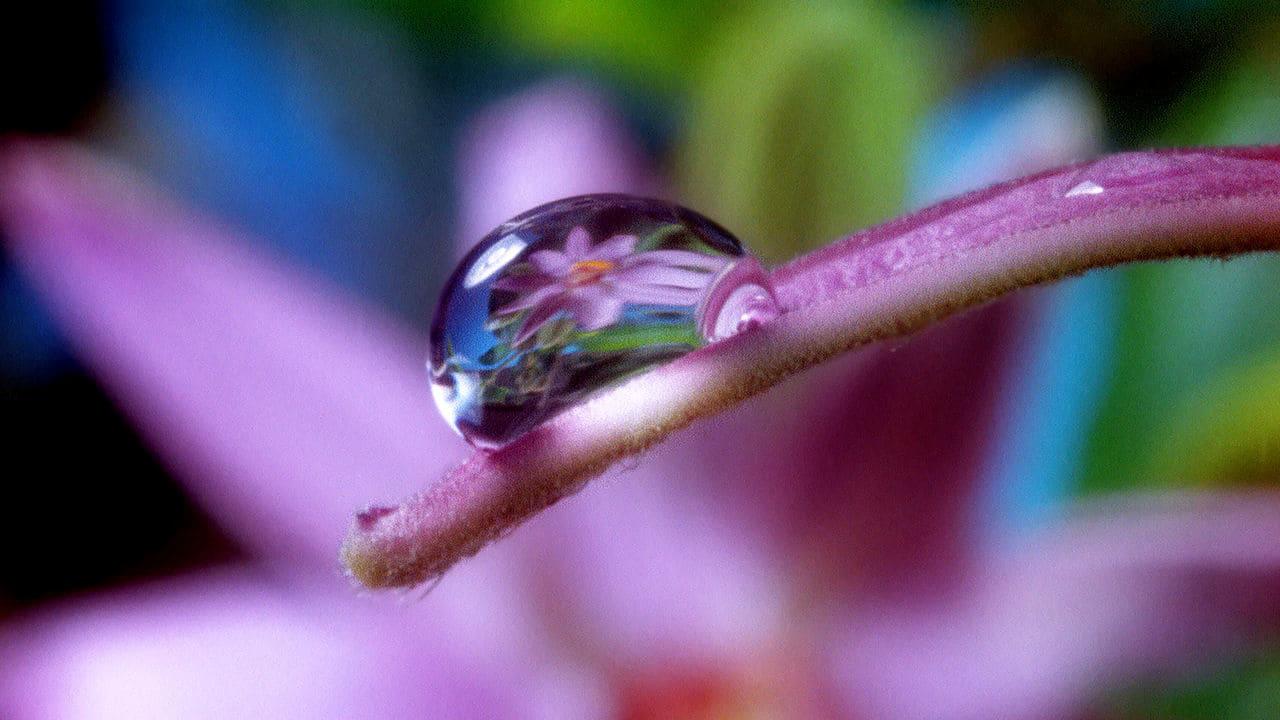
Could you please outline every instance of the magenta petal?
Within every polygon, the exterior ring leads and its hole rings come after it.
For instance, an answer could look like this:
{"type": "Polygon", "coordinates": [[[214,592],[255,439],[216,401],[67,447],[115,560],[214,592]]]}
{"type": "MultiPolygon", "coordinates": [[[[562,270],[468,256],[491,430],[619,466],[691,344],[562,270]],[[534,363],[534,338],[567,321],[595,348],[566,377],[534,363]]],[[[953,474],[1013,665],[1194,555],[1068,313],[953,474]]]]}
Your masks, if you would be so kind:
{"type": "Polygon", "coordinates": [[[1151,675],[1209,663],[1248,642],[1267,643],[1280,634],[1280,494],[1143,498],[1075,518],[1021,550],[1006,553],[964,596],[928,605],[867,607],[829,640],[839,675],[833,685],[847,692],[848,711],[860,717],[903,719],[1070,718],[1090,696],[1151,675]]]}
{"type": "Polygon", "coordinates": [[[569,628],[586,654],[626,667],[652,670],[655,663],[731,668],[786,633],[788,618],[783,571],[768,548],[759,544],[727,515],[708,510],[702,497],[690,491],[689,476],[665,472],[679,466],[680,458],[665,454],[671,445],[655,450],[661,457],[616,479],[615,483],[597,485],[545,513],[518,542],[542,549],[538,600],[547,604],[547,613],[569,628]]]}
{"type": "Polygon", "coordinates": [[[697,418],[714,414],[824,359],[871,342],[908,333],[948,315],[1024,286],[1127,261],[1178,256],[1215,256],[1280,248],[1280,147],[1126,153],[1021,179],[972,193],[847,238],[775,271],[774,281],[783,314],[760,329],[696,351],[550,421],[495,453],[479,454],[375,523],[356,523],[342,550],[353,575],[369,586],[411,584],[432,577],[530,515],[577,488],[617,460],[641,451],[697,418]]]}
{"type": "Polygon", "coordinates": [[[623,300],[597,285],[580,288],[571,293],[566,300],[566,308],[573,317],[578,328],[585,331],[598,330],[615,322],[622,312],[623,300]]]}
{"type": "Polygon", "coordinates": [[[613,280],[642,285],[667,286],[676,288],[693,289],[705,288],[714,276],[709,273],[654,263],[647,263],[627,266],[610,273],[609,278],[613,280]]]}
{"type": "Polygon", "coordinates": [[[306,280],[180,208],[159,200],[145,182],[122,169],[63,146],[28,143],[7,145],[0,160],[0,218],[19,266],[31,276],[81,355],[164,458],[225,527],[262,552],[294,559],[300,549],[329,571],[335,527],[372,497],[418,484],[426,468],[455,462],[466,448],[437,417],[425,390],[421,344],[324,284],[306,280]]]}
{"type": "Polygon", "coordinates": [[[587,259],[617,262],[630,254],[634,251],[637,238],[633,235],[618,235],[610,238],[591,249],[587,254],[587,259]]]}
{"type": "Polygon", "coordinates": [[[685,461],[691,480],[744,527],[763,533],[801,566],[822,568],[814,582],[842,596],[917,596],[943,594],[974,565],[980,530],[976,494],[984,471],[1003,382],[1016,353],[1026,314],[1021,299],[1010,298],[971,313],[948,319],[903,341],[836,358],[789,383],[785,391],[755,399],[712,419],[707,430],[698,430],[698,452],[685,461]]]}
{"type": "Polygon", "coordinates": [[[623,264],[627,267],[653,263],[676,267],[684,267],[704,270],[710,272],[716,272],[723,268],[726,263],[724,258],[687,251],[679,250],[652,250],[636,254],[625,259],[623,264]]]}
{"type": "Polygon", "coordinates": [[[568,252],[564,253],[552,250],[541,250],[530,254],[528,260],[543,275],[555,278],[565,277],[569,272],[570,267],[576,256],[568,252]]]}
{"type": "Polygon", "coordinates": [[[651,285],[637,284],[626,282],[613,281],[609,283],[617,297],[631,303],[644,305],[648,304],[659,305],[681,305],[692,306],[697,305],[702,295],[699,290],[651,285]]]}
{"type": "Polygon", "coordinates": [[[621,120],[598,91],[583,83],[564,80],[542,83],[484,110],[463,141],[458,164],[462,231],[460,246],[467,248],[500,223],[541,204],[573,195],[601,192],[648,193],[654,184],[640,151],[621,120]]]}
{"type": "Polygon", "coordinates": [[[590,253],[592,240],[589,233],[583,228],[579,226],[573,228],[569,233],[565,241],[565,254],[574,261],[588,257],[590,253]]]}
{"type": "Polygon", "coordinates": [[[298,596],[270,589],[247,574],[226,572],[117,592],[97,599],[63,603],[0,627],[0,716],[8,720],[188,718],[297,718],[518,717],[529,711],[517,689],[525,671],[472,657],[447,634],[407,635],[400,614],[314,595],[298,596]]]}
{"type": "Polygon", "coordinates": [[[569,293],[557,285],[556,292],[539,304],[531,309],[523,321],[514,339],[514,343],[518,345],[523,344],[535,335],[541,327],[553,319],[567,308],[569,301],[569,293]]]}

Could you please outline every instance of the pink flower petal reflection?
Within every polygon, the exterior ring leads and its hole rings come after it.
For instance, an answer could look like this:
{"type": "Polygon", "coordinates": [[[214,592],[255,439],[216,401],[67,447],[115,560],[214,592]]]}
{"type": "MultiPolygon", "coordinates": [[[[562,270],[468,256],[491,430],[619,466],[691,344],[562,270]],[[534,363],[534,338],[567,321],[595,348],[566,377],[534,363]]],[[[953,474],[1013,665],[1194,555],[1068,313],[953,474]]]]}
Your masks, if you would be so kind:
{"type": "Polygon", "coordinates": [[[618,235],[605,240],[589,250],[586,256],[587,259],[615,262],[619,261],[633,252],[638,239],[633,235],[618,235]]]}
{"type": "Polygon", "coordinates": [[[587,231],[581,227],[575,227],[569,233],[565,241],[564,252],[567,257],[572,261],[593,257],[592,248],[592,239],[587,231]]]}
{"type": "Polygon", "coordinates": [[[574,258],[565,253],[551,250],[542,250],[532,253],[529,257],[529,262],[541,273],[547,276],[558,277],[566,275],[569,271],[574,258]]]}
{"type": "Polygon", "coordinates": [[[527,311],[513,339],[515,345],[524,345],[549,322],[566,312],[578,331],[600,330],[616,322],[622,314],[626,303],[697,306],[718,272],[727,264],[726,260],[678,250],[633,253],[637,239],[634,235],[615,235],[594,246],[588,232],[580,226],[572,229],[564,240],[564,251],[540,250],[530,254],[524,271],[498,279],[495,288],[524,293],[501,307],[496,314],[503,315],[519,311],[527,311]]]}
{"type": "Polygon", "coordinates": [[[1128,682],[1205,663],[1247,643],[1275,641],[1280,630],[1280,493],[1232,496],[1197,495],[1137,498],[1069,520],[1020,549],[1002,554],[965,594],[913,605],[871,605],[859,609],[829,641],[848,712],[860,717],[906,720],[1075,717],[1083,701],[1102,687],[1117,688],[1128,682]]]}
{"type": "Polygon", "coordinates": [[[138,177],[62,146],[14,142],[0,158],[0,214],[17,260],[49,301],[77,350],[154,446],[223,525],[243,541],[271,556],[303,556],[328,570],[338,532],[353,509],[396,486],[406,492],[421,483],[428,468],[458,461],[466,446],[447,431],[431,405],[422,366],[423,349],[372,312],[341,300],[342,294],[291,272],[182,210],[165,205],[138,177]]]}
{"type": "Polygon", "coordinates": [[[565,307],[574,320],[578,328],[584,331],[598,330],[616,321],[623,309],[623,299],[601,287],[585,287],[578,290],[566,299],[565,307]]]}

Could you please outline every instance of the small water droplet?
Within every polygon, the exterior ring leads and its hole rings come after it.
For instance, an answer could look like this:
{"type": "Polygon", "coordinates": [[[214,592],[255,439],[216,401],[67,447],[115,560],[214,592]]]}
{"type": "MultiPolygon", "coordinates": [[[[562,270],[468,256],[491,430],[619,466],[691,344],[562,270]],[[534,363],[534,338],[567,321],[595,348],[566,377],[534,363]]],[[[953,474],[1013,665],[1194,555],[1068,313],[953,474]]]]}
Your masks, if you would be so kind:
{"type": "Polygon", "coordinates": [[[553,202],[525,213],[495,229],[466,256],[445,287],[431,326],[429,365],[433,395],[445,419],[472,444],[491,448],[508,442],[545,419],[600,390],[710,343],[748,330],[776,317],[779,311],[767,273],[732,234],[698,213],[669,203],[620,195],[590,195],[553,202]]]}
{"type": "Polygon", "coordinates": [[[710,338],[714,340],[723,339],[752,329],[777,317],[779,310],[772,293],[764,287],[753,283],[749,283],[737,287],[729,295],[717,316],[710,338]]]}
{"type": "Polygon", "coordinates": [[[1085,180],[1074,186],[1065,193],[1065,197],[1071,197],[1102,194],[1105,189],[1100,185],[1090,180],[1085,180]]]}
{"type": "Polygon", "coordinates": [[[1194,167],[1186,157],[1162,152],[1128,152],[1109,155],[1083,165],[1068,179],[1064,180],[1063,185],[1070,188],[1064,192],[1064,197],[1075,197],[1122,192],[1155,183],[1171,180],[1193,171],[1194,167]]]}

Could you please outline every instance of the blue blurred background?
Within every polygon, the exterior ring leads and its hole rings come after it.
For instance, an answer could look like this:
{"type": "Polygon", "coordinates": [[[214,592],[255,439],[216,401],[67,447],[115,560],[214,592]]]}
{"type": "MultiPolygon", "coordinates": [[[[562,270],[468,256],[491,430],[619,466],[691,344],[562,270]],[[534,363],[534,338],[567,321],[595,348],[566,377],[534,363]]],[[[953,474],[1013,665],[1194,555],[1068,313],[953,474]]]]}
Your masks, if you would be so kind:
{"type": "MultiPolygon", "coordinates": [[[[913,207],[1042,166],[1113,150],[1156,146],[1280,142],[1280,13],[1246,1],[1172,0],[1141,4],[1102,3],[854,2],[819,6],[755,1],[483,0],[437,4],[404,0],[218,3],[124,0],[42,10],[12,26],[0,130],[87,139],[145,171],[181,197],[311,269],[422,328],[467,226],[458,188],[458,150],[480,111],[547,81],[581,83],[605,98],[674,196],[721,221],[773,263],[913,207]]],[[[1223,264],[1176,262],[1089,275],[1036,295],[1037,319],[1019,361],[991,462],[990,532],[1012,533],[1056,515],[1070,497],[1119,489],[1275,483],[1280,468],[1280,259],[1254,257],[1223,264]]],[[[17,509],[0,526],[0,547],[27,537],[39,509],[55,503],[101,541],[72,557],[54,546],[7,561],[0,575],[0,618],[58,597],[229,561],[243,552],[180,491],[72,355],[30,288],[6,261],[0,267],[0,380],[8,468],[40,468],[48,478],[111,477],[67,505],[59,482],[23,483],[10,470],[0,488],[0,506],[17,509]]],[[[1207,680],[1134,689],[1111,701],[1119,716],[1196,718],[1249,717],[1260,696],[1280,698],[1280,652],[1229,667],[1207,680]]]]}

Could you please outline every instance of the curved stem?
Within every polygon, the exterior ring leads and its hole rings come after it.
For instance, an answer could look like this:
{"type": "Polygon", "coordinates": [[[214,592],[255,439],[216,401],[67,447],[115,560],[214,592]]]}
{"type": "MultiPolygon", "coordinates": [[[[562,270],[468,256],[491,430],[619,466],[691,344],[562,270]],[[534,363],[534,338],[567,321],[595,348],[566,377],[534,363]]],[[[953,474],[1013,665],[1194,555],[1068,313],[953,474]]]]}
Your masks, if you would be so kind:
{"type": "Polygon", "coordinates": [[[849,237],[776,270],[773,276],[784,314],[766,326],[690,354],[557,417],[497,452],[477,453],[427,489],[394,508],[371,508],[358,516],[343,547],[342,558],[353,577],[370,588],[416,584],[436,576],[536,512],[570,494],[618,460],[640,452],[697,419],[721,411],[839,353],[910,332],[1023,287],[1049,282],[1096,268],[1180,256],[1226,256],[1280,248],[1280,146],[1126,153],[1017,180],[957,198],[849,237]]]}

